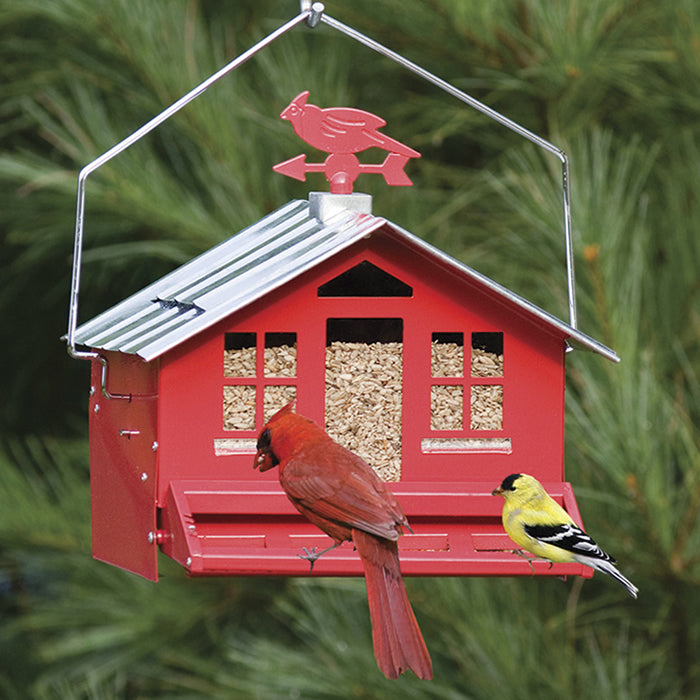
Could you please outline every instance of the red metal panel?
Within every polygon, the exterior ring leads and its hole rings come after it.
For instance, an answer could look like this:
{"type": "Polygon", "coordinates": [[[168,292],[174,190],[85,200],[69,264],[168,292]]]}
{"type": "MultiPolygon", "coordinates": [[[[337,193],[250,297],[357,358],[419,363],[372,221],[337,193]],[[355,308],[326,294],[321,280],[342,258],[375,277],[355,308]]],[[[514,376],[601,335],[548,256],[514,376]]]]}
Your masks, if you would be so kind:
{"type": "Polygon", "coordinates": [[[153,448],[156,437],[157,394],[156,389],[157,367],[129,355],[108,353],[108,388],[113,393],[132,395],[131,399],[107,399],[100,391],[102,366],[93,360],[90,408],[90,440],[92,531],[93,554],[95,558],[128,570],[152,580],[157,580],[157,548],[148,538],[156,529],[156,454],[153,448]]]}
{"type": "MultiPolygon", "coordinates": [[[[163,551],[184,566],[191,575],[309,575],[309,563],[297,557],[303,547],[326,548],[332,541],[299,516],[278,485],[261,486],[259,482],[214,482],[203,480],[170,483],[161,536],[163,551]]],[[[423,490],[396,486],[395,491],[407,513],[414,533],[403,535],[399,542],[403,573],[407,575],[475,575],[488,576],[511,575],[592,575],[592,570],[577,564],[556,564],[551,567],[545,562],[528,562],[510,551],[515,547],[503,530],[500,518],[502,499],[492,496],[485,484],[463,484],[458,488],[450,484],[431,484],[423,490]]],[[[362,574],[362,564],[349,543],[322,557],[314,567],[314,575],[350,576],[362,574]]],[[[547,483],[548,491],[578,519],[573,494],[568,484],[547,483]]]]}

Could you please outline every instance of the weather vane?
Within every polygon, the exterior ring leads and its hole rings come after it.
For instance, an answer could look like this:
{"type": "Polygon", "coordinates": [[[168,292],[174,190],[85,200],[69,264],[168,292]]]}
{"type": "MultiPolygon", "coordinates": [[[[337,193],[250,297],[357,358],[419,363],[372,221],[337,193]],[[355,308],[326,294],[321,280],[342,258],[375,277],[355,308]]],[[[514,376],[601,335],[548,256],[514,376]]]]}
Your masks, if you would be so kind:
{"type": "Polygon", "coordinates": [[[336,194],[352,194],[354,180],[362,173],[381,174],[388,185],[409,186],[413,184],[403,169],[410,158],[420,158],[420,153],[378,130],[387,124],[381,117],[360,109],[343,107],[321,108],[307,102],[309,91],[304,91],[295,97],[279,116],[283,119],[290,121],[296,134],[309,145],[330,154],[323,163],[307,163],[305,153],[273,166],[274,171],[301,181],[305,181],[307,172],[323,172],[330,184],[330,192],[336,194]],[[371,148],[380,148],[388,153],[382,164],[360,163],[355,154],[371,148]]]}

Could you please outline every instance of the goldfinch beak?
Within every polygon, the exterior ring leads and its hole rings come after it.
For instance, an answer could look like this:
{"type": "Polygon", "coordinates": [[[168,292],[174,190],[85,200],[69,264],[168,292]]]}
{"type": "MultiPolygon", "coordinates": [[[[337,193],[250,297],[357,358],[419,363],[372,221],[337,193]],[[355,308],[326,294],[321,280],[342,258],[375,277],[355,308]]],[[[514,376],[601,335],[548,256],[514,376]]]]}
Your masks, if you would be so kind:
{"type": "Polygon", "coordinates": [[[499,496],[497,495],[504,496],[504,491],[500,486],[498,487],[492,491],[492,495],[495,496],[499,496]]]}

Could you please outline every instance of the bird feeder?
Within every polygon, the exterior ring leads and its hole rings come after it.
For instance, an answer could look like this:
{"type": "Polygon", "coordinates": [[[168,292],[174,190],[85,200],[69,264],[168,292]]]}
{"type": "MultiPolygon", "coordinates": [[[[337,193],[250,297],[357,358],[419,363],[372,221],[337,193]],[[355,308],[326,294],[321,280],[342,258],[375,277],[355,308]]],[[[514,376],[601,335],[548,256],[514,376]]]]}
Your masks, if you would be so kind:
{"type": "MultiPolygon", "coordinates": [[[[333,438],[364,458],[395,492],[414,530],[399,540],[402,570],[406,575],[591,575],[592,571],[578,564],[530,563],[515,555],[500,522],[502,502],[490,493],[508,473],[525,472],[535,475],[579,524],[580,518],[573,491],[564,478],[564,399],[566,351],[579,346],[616,362],[616,353],[578,330],[575,316],[566,157],[561,151],[410,62],[325,14],[322,5],[303,6],[300,14],[84,169],[80,175],[68,347],[73,356],[91,361],[90,434],[93,543],[94,557],[155,580],[158,549],[182,564],[190,575],[309,575],[309,564],[298,557],[303,547],[325,547],[330,540],[300,516],[286,498],[274,472],[253,472],[256,437],[267,418],[293,398],[298,412],[319,422],[333,438]],[[86,177],[128,147],[253,54],[301,22],[320,22],[339,29],[557,155],[562,163],[571,319],[564,322],[372,211],[371,196],[353,191],[356,178],[381,174],[388,184],[411,185],[406,170],[418,152],[393,139],[381,118],[358,109],[317,107],[306,92],[293,99],[282,115],[305,141],[328,154],[322,163],[306,163],[306,153],[275,166],[275,171],[304,181],[308,172],[325,174],[331,189],[287,204],[78,328],[77,308],[86,177]],[[382,164],[364,164],[362,152],[371,146],[386,151],[382,164]]],[[[348,542],[317,561],[313,575],[361,575],[363,566],[348,542]]]]}

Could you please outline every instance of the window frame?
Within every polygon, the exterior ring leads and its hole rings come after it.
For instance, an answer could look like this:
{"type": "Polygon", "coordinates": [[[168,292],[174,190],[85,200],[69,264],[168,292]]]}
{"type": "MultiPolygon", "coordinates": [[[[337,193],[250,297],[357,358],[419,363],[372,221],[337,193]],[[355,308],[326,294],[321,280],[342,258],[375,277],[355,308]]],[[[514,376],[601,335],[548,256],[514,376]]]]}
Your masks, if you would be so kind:
{"type": "Polygon", "coordinates": [[[225,428],[224,402],[222,401],[222,417],[220,430],[229,440],[239,438],[256,438],[266,419],[265,410],[266,389],[270,387],[294,387],[294,398],[298,397],[298,385],[299,379],[298,364],[298,334],[294,331],[288,332],[264,330],[257,330],[248,331],[231,331],[223,334],[222,365],[225,360],[227,336],[238,335],[250,335],[255,337],[255,374],[250,376],[237,376],[225,375],[225,369],[222,373],[222,399],[225,387],[234,386],[250,386],[254,388],[255,392],[254,424],[252,428],[225,428]],[[265,370],[265,352],[268,348],[277,346],[267,344],[267,340],[270,335],[283,336],[294,336],[296,352],[294,372],[294,376],[278,375],[268,375],[265,370]]]}
{"type": "Polygon", "coordinates": [[[506,409],[508,386],[506,363],[506,335],[501,331],[478,331],[465,328],[461,330],[433,331],[430,336],[431,341],[428,395],[428,412],[425,436],[421,441],[421,449],[422,453],[449,452],[465,453],[476,452],[510,452],[511,448],[506,409]],[[471,400],[473,388],[482,386],[501,386],[501,427],[497,429],[472,428],[473,417],[471,400]],[[462,388],[462,405],[461,428],[433,428],[433,386],[456,386],[462,388]],[[474,336],[487,334],[500,335],[502,361],[503,363],[500,375],[488,376],[473,375],[474,336]],[[433,344],[439,336],[447,337],[461,335],[463,351],[461,376],[435,376],[433,344]]]}

